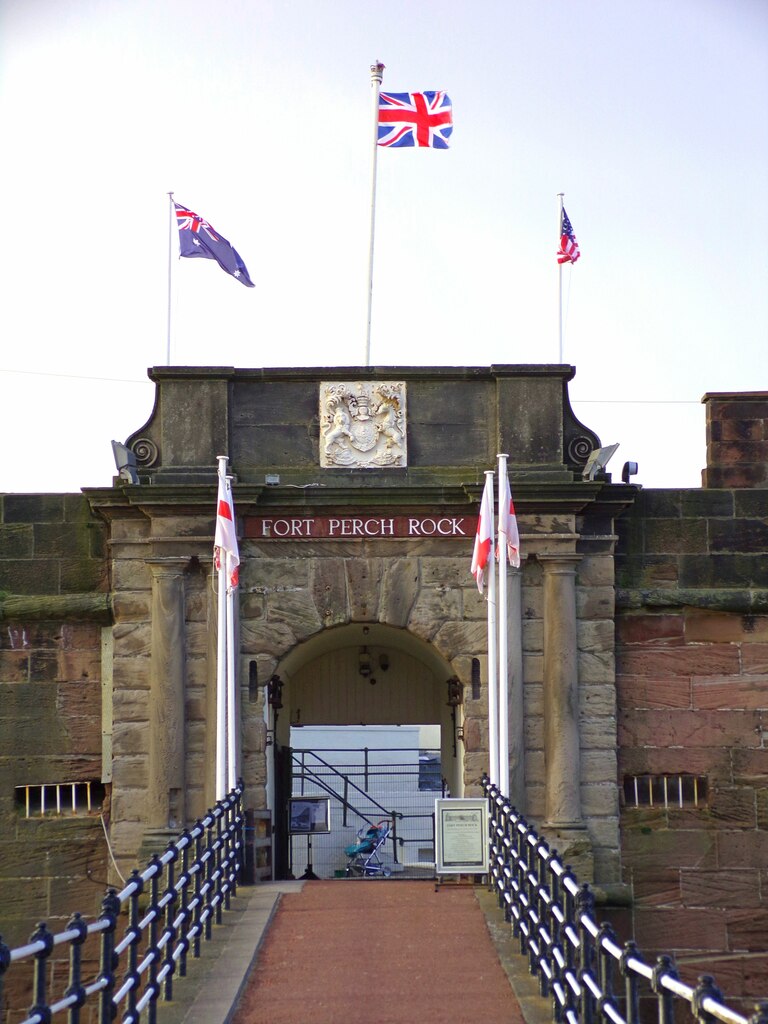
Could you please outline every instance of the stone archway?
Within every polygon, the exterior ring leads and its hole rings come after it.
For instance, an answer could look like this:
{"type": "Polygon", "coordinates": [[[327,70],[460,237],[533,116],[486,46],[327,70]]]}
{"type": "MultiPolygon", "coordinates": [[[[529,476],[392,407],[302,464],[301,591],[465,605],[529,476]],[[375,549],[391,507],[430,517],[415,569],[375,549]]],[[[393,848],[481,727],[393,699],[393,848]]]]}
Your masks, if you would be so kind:
{"type": "Polygon", "coordinates": [[[277,673],[283,684],[281,709],[276,721],[268,706],[265,710],[268,732],[275,739],[274,748],[289,745],[291,726],[318,725],[436,725],[440,727],[442,765],[451,792],[459,796],[463,791],[462,708],[448,705],[448,680],[454,678],[451,667],[433,646],[405,630],[379,623],[353,623],[324,630],[294,648],[278,663],[277,673]]]}

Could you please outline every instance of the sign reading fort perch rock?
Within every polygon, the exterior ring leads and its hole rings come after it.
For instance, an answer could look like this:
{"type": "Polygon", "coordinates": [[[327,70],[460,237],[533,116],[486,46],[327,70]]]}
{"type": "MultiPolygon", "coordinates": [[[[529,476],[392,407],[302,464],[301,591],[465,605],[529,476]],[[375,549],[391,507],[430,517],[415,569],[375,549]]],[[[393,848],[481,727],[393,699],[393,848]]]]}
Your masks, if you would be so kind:
{"type": "Polygon", "coordinates": [[[382,538],[423,538],[466,539],[474,536],[477,518],[470,516],[418,515],[311,516],[298,517],[261,516],[245,518],[245,532],[247,537],[260,540],[274,540],[382,538]]]}

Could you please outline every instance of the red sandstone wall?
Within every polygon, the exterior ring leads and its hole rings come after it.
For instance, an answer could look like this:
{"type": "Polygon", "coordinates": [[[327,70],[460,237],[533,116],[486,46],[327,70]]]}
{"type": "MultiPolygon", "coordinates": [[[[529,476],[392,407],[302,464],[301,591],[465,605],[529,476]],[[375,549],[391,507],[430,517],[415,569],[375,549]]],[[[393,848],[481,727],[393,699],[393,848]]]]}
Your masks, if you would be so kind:
{"type": "Polygon", "coordinates": [[[764,997],[768,990],[768,554],[768,492],[764,490],[642,491],[632,511],[620,522],[617,564],[617,683],[620,786],[625,776],[688,773],[706,777],[708,793],[701,806],[636,808],[625,801],[621,813],[623,877],[633,888],[631,919],[624,924],[646,954],[673,953],[686,981],[710,972],[728,997],[764,997]]]}

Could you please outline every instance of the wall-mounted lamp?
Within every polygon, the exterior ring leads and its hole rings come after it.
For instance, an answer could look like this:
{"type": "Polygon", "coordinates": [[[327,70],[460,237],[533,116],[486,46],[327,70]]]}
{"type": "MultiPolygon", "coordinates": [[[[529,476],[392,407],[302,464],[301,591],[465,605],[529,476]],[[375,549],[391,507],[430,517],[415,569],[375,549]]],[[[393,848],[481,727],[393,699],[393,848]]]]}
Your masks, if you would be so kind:
{"type": "Polygon", "coordinates": [[[452,677],[447,680],[448,696],[447,705],[453,708],[455,708],[463,704],[463,686],[458,677],[452,677]]]}
{"type": "Polygon", "coordinates": [[[363,679],[367,679],[371,685],[376,685],[376,680],[373,676],[373,667],[370,653],[368,651],[367,647],[360,648],[359,656],[358,669],[359,673],[363,679]]]}
{"type": "Polygon", "coordinates": [[[270,679],[267,685],[267,697],[269,706],[276,711],[283,708],[282,697],[283,683],[278,675],[273,675],[270,679]]]}
{"type": "Polygon", "coordinates": [[[274,742],[277,728],[278,712],[283,707],[282,696],[283,683],[279,676],[275,674],[270,679],[267,684],[267,701],[268,705],[273,711],[273,724],[272,729],[267,728],[266,746],[270,746],[274,742]]]}
{"type": "Polygon", "coordinates": [[[630,478],[638,474],[638,464],[632,461],[628,461],[624,463],[622,471],[622,481],[625,483],[630,483],[630,478]]]}

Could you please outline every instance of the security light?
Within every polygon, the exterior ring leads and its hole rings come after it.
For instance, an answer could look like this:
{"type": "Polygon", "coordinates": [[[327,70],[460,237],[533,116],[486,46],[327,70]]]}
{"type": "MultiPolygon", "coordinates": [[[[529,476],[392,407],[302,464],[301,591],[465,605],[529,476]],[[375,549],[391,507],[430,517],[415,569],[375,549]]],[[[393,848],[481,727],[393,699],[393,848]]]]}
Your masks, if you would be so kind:
{"type": "Polygon", "coordinates": [[[598,472],[604,469],[607,464],[618,448],[619,443],[605,447],[596,449],[591,452],[584,467],[582,475],[584,480],[594,480],[598,472]]]}
{"type": "Polygon", "coordinates": [[[139,484],[139,479],[137,471],[137,462],[135,453],[122,443],[113,440],[111,442],[116,466],[120,478],[132,484],[139,484]]]}

